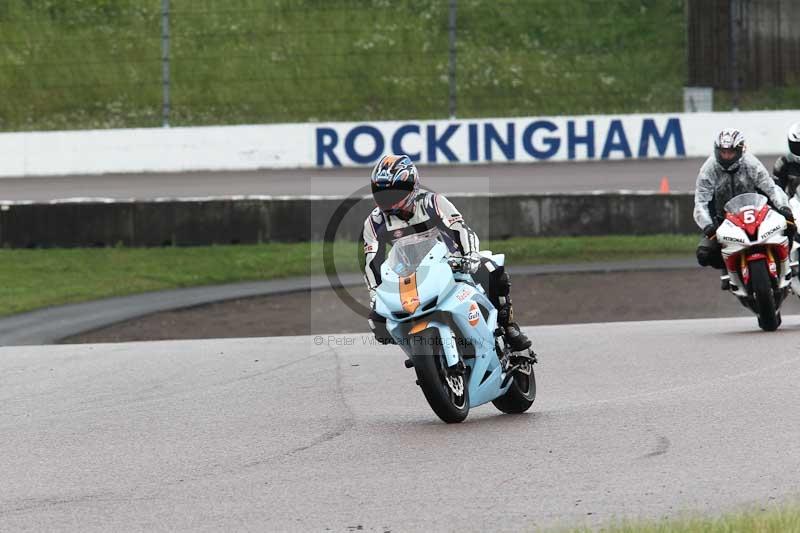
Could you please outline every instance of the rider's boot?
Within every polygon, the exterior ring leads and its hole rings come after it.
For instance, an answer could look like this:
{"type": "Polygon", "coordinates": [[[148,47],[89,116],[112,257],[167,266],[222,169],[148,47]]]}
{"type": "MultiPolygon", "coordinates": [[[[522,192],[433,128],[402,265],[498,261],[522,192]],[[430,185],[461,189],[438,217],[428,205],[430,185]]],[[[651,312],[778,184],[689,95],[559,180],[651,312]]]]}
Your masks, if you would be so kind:
{"type": "Polygon", "coordinates": [[[521,331],[518,325],[513,319],[513,311],[512,302],[510,294],[510,279],[504,268],[500,267],[494,271],[494,276],[492,284],[493,288],[491,292],[497,295],[491,299],[498,311],[497,323],[504,331],[503,335],[506,346],[513,352],[524,352],[530,349],[532,343],[528,337],[521,331]]]}
{"type": "Polygon", "coordinates": [[[506,345],[510,348],[512,352],[521,352],[530,348],[532,344],[529,338],[522,332],[517,323],[513,321],[513,308],[511,304],[510,298],[504,297],[499,297],[500,307],[498,314],[498,322],[505,330],[504,338],[506,345]]]}
{"type": "Polygon", "coordinates": [[[506,343],[513,352],[521,352],[531,348],[532,343],[528,337],[523,333],[515,322],[510,322],[505,327],[505,334],[504,338],[506,343]]]}

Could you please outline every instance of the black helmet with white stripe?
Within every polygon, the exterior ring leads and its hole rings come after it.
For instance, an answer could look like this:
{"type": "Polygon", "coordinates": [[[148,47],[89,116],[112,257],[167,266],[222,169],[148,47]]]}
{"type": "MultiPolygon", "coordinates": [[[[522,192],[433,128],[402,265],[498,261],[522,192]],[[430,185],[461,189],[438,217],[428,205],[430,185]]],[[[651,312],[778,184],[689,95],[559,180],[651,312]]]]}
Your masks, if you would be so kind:
{"type": "Polygon", "coordinates": [[[787,137],[789,149],[792,154],[796,157],[800,158],[800,122],[793,124],[789,129],[787,137]]]}
{"type": "Polygon", "coordinates": [[[742,156],[745,150],[745,139],[742,133],[735,129],[729,128],[721,131],[715,139],[714,146],[714,153],[717,163],[725,170],[729,172],[733,172],[737,170],[742,156]]]}

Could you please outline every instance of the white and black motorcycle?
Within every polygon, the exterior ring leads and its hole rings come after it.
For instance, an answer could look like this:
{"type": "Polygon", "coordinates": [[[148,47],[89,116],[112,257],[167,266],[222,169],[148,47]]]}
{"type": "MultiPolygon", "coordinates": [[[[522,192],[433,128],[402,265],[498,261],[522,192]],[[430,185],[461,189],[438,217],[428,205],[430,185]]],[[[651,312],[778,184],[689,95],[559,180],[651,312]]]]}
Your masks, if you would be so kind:
{"type": "MultiPolygon", "coordinates": [[[[796,240],[792,245],[790,252],[790,264],[793,272],[793,276],[791,282],[791,290],[800,298],[800,278],[798,278],[798,262],[800,259],[800,245],[796,240]]],[[[789,202],[790,207],[794,215],[796,221],[800,221],[798,217],[800,214],[800,187],[795,187],[794,194],[790,197],[789,202]]],[[[796,182],[800,180],[800,178],[795,178],[796,182]]]]}
{"type": "Polygon", "coordinates": [[[780,307],[786,296],[793,279],[789,256],[789,241],[785,234],[787,223],[783,216],[768,205],[768,198],[756,193],[746,193],[733,198],[724,205],[725,219],[715,234],[721,246],[727,275],[722,277],[722,288],[734,294],[742,304],[757,315],[759,327],[766,331],[775,331],[781,323],[780,307]]]}

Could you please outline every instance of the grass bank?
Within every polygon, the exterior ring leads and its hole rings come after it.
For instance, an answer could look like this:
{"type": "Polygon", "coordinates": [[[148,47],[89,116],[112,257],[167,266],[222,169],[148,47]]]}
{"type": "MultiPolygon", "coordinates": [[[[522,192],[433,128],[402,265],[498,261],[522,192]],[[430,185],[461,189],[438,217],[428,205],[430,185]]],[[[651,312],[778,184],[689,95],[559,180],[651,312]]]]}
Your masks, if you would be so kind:
{"type": "MultiPolygon", "coordinates": [[[[321,243],[272,244],[198,247],[13,250],[0,250],[0,316],[48,306],[167,289],[254,280],[262,280],[324,273],[321,243]]],[[[683,255],[692,253],[697,240],[695,236],[667,235],[646,237],[622,236],[566,238],[516,238],[504,241],[484,241],[483,248],[506,253],[509,264],[536,264],[599,261],[683,255]]],[[[358,272],[361,264],[361,248],[356,242],[339,242],[334,247],[334,259],[337,269],[342,272],[358,272]]]]}
{"type": "MultiPolygon", "coordinates": [[[[449,116],[449,2],[420,0],[171,0],[170,27],[171,122],[173,126],[311,121],[445,118],[449,116]]],[[[467,0],[458,2],[456,41],[456,113],[460,118],[534,115],[676,111],[682,108],[682,89],[686,70],[684,0],[561,0],[467,0]]],[[[7,0],[0,3],[0,130],[68,129],[161,126],[162,105],[161,0],[7,0]]]]}

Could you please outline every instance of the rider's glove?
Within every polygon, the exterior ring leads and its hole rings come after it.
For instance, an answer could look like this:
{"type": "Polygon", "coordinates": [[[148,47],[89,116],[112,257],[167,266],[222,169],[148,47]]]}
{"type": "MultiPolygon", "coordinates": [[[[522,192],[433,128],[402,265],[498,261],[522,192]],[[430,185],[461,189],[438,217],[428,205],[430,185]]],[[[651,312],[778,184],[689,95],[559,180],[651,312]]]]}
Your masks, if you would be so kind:
{"type": "Polygon", "coordinates": [[[463,273],[474,274],[477,272],[481,264],[480,257],[477,253],[472,253],[466,255],[461,258],[461,270],[463,273]]]}
{"type": "Polygon", "coordinates": [[[794,223],[795,219],[792,211],[790,207],[786,206],[785,206],[778,208],[778,212],[787,219],[787,222],[791,222],[794,223]]]}
{"type": "Polygon", "coordinates": [[[790,243],[794,241],[795,237],[797,234],[797,228],[795,222],[794,216],[792,211],[789,206],[785,206],[778,209],[778,212],[786,218],[787,226],[786,230],[786,234],[789,239],[790,243]]]}
{"type": "Polygon", "coordinates": [[[397,344],[388,332],[386,325],[386,318],[378,314],[375,308],[375,301],[373,298],[370,303],[370,311],[368,319],[368,323],[377,341],[381,344],[397,344]]]}
{"type": "Polygon", "coordinates": [[[704,227],[702,231],[705,236],[709,239],[715,238],[714,237],[718,226],[712,223],[704,227]]]}

